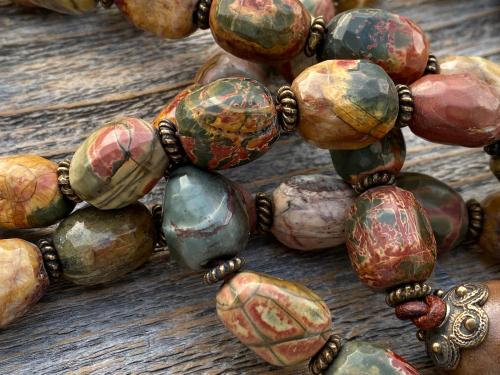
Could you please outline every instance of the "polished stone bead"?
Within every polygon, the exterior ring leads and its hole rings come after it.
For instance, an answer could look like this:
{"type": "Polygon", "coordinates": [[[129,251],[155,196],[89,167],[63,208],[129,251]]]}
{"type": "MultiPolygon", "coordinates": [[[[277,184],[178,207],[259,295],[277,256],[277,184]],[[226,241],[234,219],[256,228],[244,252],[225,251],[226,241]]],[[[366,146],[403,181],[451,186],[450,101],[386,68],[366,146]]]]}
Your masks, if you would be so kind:
{"type": "Polygon", "coordinates": [[[240,77],[221,79],[199,88],[183,98],[177,106],[176,117],[179,138],[186,153],[191,162],[197,166],[208,169],[225,169],[248,163],[264,154],[279,137],[279,128],[276,109],[271,94],[263,85],[256,81],[240,77]]]}
{"type": "Polygon", "coordinates": [[[29,309],[34,304],[43,296],[49,284],[49,280],[43,264],[42,256],[38,248],[34,245],[21,239],[2,239],[0,242],[0,328],[3,328],[13,321],[23,316],[29,309]]]}
{"type": "Polygon", "coordinates": [[[186,37],[195,31],[197,27],[193,20],[193,15],[196,11],[199,0],[115,0],[114,3],[122,12],[136,27],[153,33],[158,36],[170,39],[177,39],[186,37]]]}
{"type": "Polygon", "coordinates": [[[72,158],[69,175],[72,188],[79,197],[96,207],[102,209],[115,209],[124,207],[134,202],[149,192],[163,175],[168,163],[168,159],[154,128],[146,122],[139,119],[126,117],[115,120],[92,133],[77,150],[72,158]]]}
{"type": "Polygon", "coordinates": [[[153,121],[154,128],[158,128],[161,122],[167,120],[177,125],[177,123],[175,115],[177,107],[181,100],[185,98],[186,96],[200,87],[200,85],[196,84],[192,84],[178,93],[160,112],[153,121]]]}
{"type": "Polygon", "coordinates": [[[394,186],[381,186],[369,190],[362,194],[356,199],[347,216],[346,223],[346,244],[353,268],[362,282],[375,289],[382,289],[394,287],[406,283],[423,281],[430,277],[436,261],[436,244],[430,223],[425,212],[415,198],[412,193],[394,186]]]}
{"type": "Polygon", "coordinates": [[[53,242],[58,254],[62,267],[63,277],[76,284],[83,285],[95,285],[114,281],[142,265],[150,258],[155,245],[155,229],[152,217],[148,209],[140,203],[135,203],[121,209],[103,211],[90,206],[76,211],[60,223],[53,236],[53,242]]]}
{"type": "Polygon", "coordinates": [[[296,0],[213,0],[210,12],[210,27],[215,40],[222,48],[234,55],[243,59],[268,63],[270,62],[289,59],[301,53],[308,37],[311,20],[310,14],[302,4],[296,0]]]}
{"type": "Polygon", "coordinates": [[[420,373],[401,357],[392,351],[370,343],[365,341],[357,340],[347,342],[343,345],[338,355],[333,362],[323,373],[325,375],[418,375],[420,373]]]}
{"type": "Polygon", "coordinates": [[[49,9],[61,13],[74,15],[78,15],[87,12],[91,11],[95,8],[97,4],[97,0],[14,0],[14,4],[22,6],[28,6],[39,7],[49,9]]]}
{"type": "Polygon", "coordinates": [[[237,274],[226,283],[222,287],[217,294],[217,314],[228,330],[264,360],[273,365],[282,367],[295,365],[306,361],[318,352],[331,334],[331,315],[327,305],[313,292],[300,284],[253,272],[242,272],[237,274]]]}
{"type": "Polygon", "coordinates": [[[500,260],[500,191],[487,196],[481,204],[484,216],[483,223],[483,227],[479,239],[479,247],[492,257],[500,260]]]}
{"type": "Polygon", "coordinates": [[[491,156],[490,161],[490,169],[492,173],[493,173],[496,177],[500,182],[500,157],[498,156],[491,156]]]}
{"type": "Polygon", "coordinates": [[[211,261],[233,257],[240,251],[244,249],[248,241],[250,232],[250,223],[244,200],[241,194],[231,182],[219,174],[201,170],[193,166],[184,166],[173,171],[166,186],[163,206],[164,210],[162,229],[173,258],[183,265],[191,269],[198,270],[211,266],[211,261]]]}
{"type": "Polygon", "coordinates": [[[379,66],[368,61],[356,60],[328,60],[308,68],[295,79],[292,85],[292,89],[296,96],[299,110],[299,131],[306,141],[321,148],[330,149],[357,149],[365,147],[384,137],[394,127],[399,109],[398,94],[392,81],[379,66]]]}
{"type": "Polygon", "coordinates": [[[0,229],[18,229],[43,227],[52,225],[69,214],[74,209],[74,203],[64,198],[60,192],[57,180],[57,164],[36,155],[21,155],[0,157],[0,229]]]}
{"type": "Polygon", "coordinates": [[[429,54],[429,44],[426,36],[422,29],[409,19],[380,9],[357,9],[338,14],[327,26],[327,32],[325,41],[319,55],[322,60],[337,59],[367,59],[381,66],[396,83],[408,84],[413,82],[422,76],[426,67],[429,54]]]}
{"type": "Polygon", "coordinates": [[[380,140],[366,147],[356,150],[331,150],[331,156],[335,170],[345,181],[353,185],[357,183],[363,177],[377,172],[388,171],[397,175],[403,166],[406,155],[406,147],[403,135],[400,129],[394,128],[384,137],[380,140]]]}
{"type": "Polygon", "coordinates": [[[438,253],[441,254],[454,248],[464,241],[467,234],[469,222],[467,208],[465,203],[461,195],[448,185],[428,175],[417,173],[403,173],[396,179],[396,185],[401,188],[411,192],[424,209],[430,221],[433,230],[437,245],[438,253]]]}
{"type": "Polygon", "coordinates": [[[355,194],[352,188],[339,179],[329,175],[304,175],[302,176],[294,176],[283,182],[274,190],[273,195],[274,217],[271,231],[278,240],[290,248],[302,250],[311,250],[328,248],[340,245],[345,241],[344,229],[346,213],[354,201],[355,194]]]}
{"type": "Polygon", "coordinates": [[[411,85],[415,107],[410,127],[415,134],[431,142],[469,147],[482,147],[500,139],[500,91],[495,90],[492,86],[468,74],[440,75],[427,75],[411,85]]]}

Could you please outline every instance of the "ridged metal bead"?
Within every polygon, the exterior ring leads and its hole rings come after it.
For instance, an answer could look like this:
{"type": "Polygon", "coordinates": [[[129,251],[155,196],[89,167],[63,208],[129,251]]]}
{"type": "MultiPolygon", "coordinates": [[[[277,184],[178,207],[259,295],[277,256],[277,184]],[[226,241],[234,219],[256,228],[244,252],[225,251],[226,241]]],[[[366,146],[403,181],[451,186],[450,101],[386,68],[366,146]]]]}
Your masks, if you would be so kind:
{"type": "Polygon", "coordinates": [[[185,161],[185,153],[181,143],[177,135],[177,131],[176,127],[174,123],[168,120],[162,120],[158,126],[158,132],[160,139],[165,151],[169,158],[170,163],[166,170],[169,171],[185,161]]]}
{"type": "Polygon", "coordinates": [[[356,193],[360,194],[374,187],[386,185],[394,185],[395,181],[395,175],[389,172],[377,172],[370,175],[364,177],[359,180],[353,187],[356,193]]]}
{"type": "Polygon", "coordinates": [[[294,93],[289,86],[282,86],[277,93],[277,97],[279,117],[282,130],[286,133],[292,132],[296,130],[298,121],[298,107],[296,98],[294,93]]]}
{"type": "Polygon", "coordinates": [[[428,60],[426,68],[424,74],[439,74],[440,70],[438,61],[435,55],[431,54],[430,53],[428,60]]]}
{"type": "Polygon", "coordinates": [[[413,98],[410,87],[406,85],[398,84],[396,87],[398,92],[399,100],[399,111],[397,121],[396,123],[399,128],[403,128],[404,127],[409,126],[410,121],[411,121],[414,108],[414,103],[413,98]]]}
{"type": "Polygon", "coordinates": [[[74,202],[78,203],[82,201],[82,199],[78,197],[71,187],[69,176],[70,160],[66,159],[58,163],[57,173],[58,179],[58,184],[61,192],[65,197],[74,202]]]}
{"type": "Polygon", "coordinates": [[[257,228],[260,233],[265,233],[269,232],[272,226],[273,220],[273,207],[271,198],[267,194],[260,192],[256,194],[255,201],[257,221],[257,228]]]}
{"type": "Polygon", "coordinates": [[[244,264],[244,259],[240,257],[235,257],[230,260],[225,261],[221,264],[213,268],[205,274],[203,280],[206,285],[211,285],[216,283],[220,281],[224,281],[225,279],[241,270],[244,264]]]}
{"type": "Polygon", "coordinates": [[[210,28],[209,21],[209,16],[212,0],[200,0],[196,14],[196,22],[199,28],[203,30],[206,29],[210,28]]]}
{"type": "Polygon", "coordinates": [[[336,335],[331,335],[328,340],[320,351],[310,360],[309,364],[309,368],[310,372],[314,375],[319,375],[323,373],[333,362],[337,356],[341,348],[341,340],[340,336],[336,335]]]}
{"type": "Polygon", "coordinates": [[[474,199],[469,199],[466,203],[468,211],[469,221],[469,225],[467,237],[467,242],[472,243],[470,242],[475,242],[481,233],[482,229],[483,221],[484,214],[481,205],[478,201],[474,199]]]}
{"type": "Polygon", "coordinates": [[[394,307],[403,303],[414,300],[419,299],[431,294],[432,290],[431,286],[427,284],[423,283],[413,283],[398,288],[388,293],[386,297],[386,302],[389,306],[394,307]]]}
{"type": "Polygon", "coordinates": [[[323,16],[320,16],[313,19],[310,30],[308,38],[306,43],[304,52],[307,57],[311,57],[315,55],[317,50],[318,46],[323,42],[326,29],[326,24],[325,20],[323,16]]]}
{"type": "Polygon", "coordinates": [[[166,245],[166,241],[165,236],[162,230],[162,218],[163,210],[161,205],[160,204],[156,204],[152,207],[151,212],[153,217],[153,221],[154,223],[157,236],[157,242],[158,247],[165,247],[166,245]]]}
{"type": "Polygon", "coordinates": [[[56,250],[50,240],[42,239],[38,242],[38,246],[42,255],[45,269],[51,280],[55,280],[60,278],[62,270],[61,264],[56,250]]]}

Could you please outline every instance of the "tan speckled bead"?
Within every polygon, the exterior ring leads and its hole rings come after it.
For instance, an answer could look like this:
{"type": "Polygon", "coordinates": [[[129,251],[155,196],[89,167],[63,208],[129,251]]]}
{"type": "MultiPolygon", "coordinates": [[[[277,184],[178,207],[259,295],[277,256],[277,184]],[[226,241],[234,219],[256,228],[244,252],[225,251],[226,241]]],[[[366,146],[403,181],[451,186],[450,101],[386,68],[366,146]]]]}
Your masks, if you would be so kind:
{"type": "Polygon", "coordinates": [[[43,264],[41,253],[35,245],[21,239],[5,239],[0,241],[0,328],[7,326],[8,324],[24,315],[32,305],[36,303],[43,295],[49,284],[49,280],[43,264]]]}

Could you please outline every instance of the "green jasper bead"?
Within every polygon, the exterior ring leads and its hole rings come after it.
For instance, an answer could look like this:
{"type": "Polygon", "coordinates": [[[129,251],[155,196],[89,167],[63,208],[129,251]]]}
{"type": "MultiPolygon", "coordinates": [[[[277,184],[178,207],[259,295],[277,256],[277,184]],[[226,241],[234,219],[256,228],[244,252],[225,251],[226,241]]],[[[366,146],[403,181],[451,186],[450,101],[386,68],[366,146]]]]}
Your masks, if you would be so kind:
{"type": "Polygon", "coordinates": [[[237,166],[248,163],[264,154],[279,137],[279,129],[276,110],[271,93],[260,83],[250,79],[240,77],[220,79],[197,89],[190,93],[181,100],[176,109],[176,119],[179,137],[186,154],[194,165],[207,169],[223,169],[237,166]]]}
{"type": "Polygon", "coordinates": [[[380,140],[366,147],[356,150],[330,150],[332,161],[335,169],[340,176],[347,182],[353,185],[357,183],[362,177],[381,171],[389,171],[397,174],[403,166],[406,154],[406,147],[403,135],[400,129],[395,128],[380,140]]]}
{"type": "Polygon", "coordinates": [[[152,217],[148,209],[140,203],[136,203],[121,209],[102,211],[90,206],[77,211],[61,222],[53,236],[53,242],[61,262],[64,277],[76,284],[83,285],[94,285],[113,281],[133,270],[145,263],[151,255],[155,245],[155,229],[152,217]]]}
{"type": "Polygon", "coordinates": [[[185,166],[175,170],[170,176],[166,187],[164,199],[164,211],[162,229],[173,258],[183,265],[194,270],[199,270],[209,266],[212,260],[229,258],[235,256],[240,250],[244,249],[249,238],[250,230],[249,216],[242,196],[234,184],[221,175],[201,170],[193,166],[185,166]]]}

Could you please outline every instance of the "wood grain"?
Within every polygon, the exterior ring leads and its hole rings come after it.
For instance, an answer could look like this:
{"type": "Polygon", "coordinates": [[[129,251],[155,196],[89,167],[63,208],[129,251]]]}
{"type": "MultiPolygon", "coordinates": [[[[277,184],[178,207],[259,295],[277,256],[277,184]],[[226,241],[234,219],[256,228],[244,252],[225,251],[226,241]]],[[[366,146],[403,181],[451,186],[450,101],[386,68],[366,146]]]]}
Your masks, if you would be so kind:
{"type": "MultiPolygon", "coordinates": [[[[204,61],[213,42],[209,32],[200,32],[182,41],[166,41],[132,28],[115,9],[75,18],[42,11],[25,11],[8,7],[0,10],[0,155],[36,153],[56,161],[69,156],[93,129],[117,115],[126,114],[152,119],[165,103],[190,82],[196,70],[204,61]]],[[[214,298],[216,287],[203,287],[200,275],[188,272],[169,260],[167,252],[159,252],[141,269],[110,285],[92,288],[77,287],[65,282],[54,284],[46,295],[25,318],[0,333],[0,374],[75,374],[146,373],[185,374],[306,374],[305,367],[283,370],[267,366],[229,334],[215,316],[214,298]]],[[[359,283],[351,269],[344,247],[311,254],[290,251],[270,237],[255,237],[243,254],[251,269],[302,282],[324,297],[332,311],[335,332],[347,339],[361,338],[387,345],[405,357],[426,375],[435,373],[421,343],[415,340],[415,328],[396,319],[384,302],[384,296],[370,291],[359,283]]],[[[451,53],[477,55],[500,61],[500,1],[496,0],[396,0],[380,2],[380,6],[413,18],[429,33],[433,50],[438,56],[451,53]]],[[[483,198],[500,186],[487,168],[488,157],[480,150],[434,145],[417,138],[405,130],[408,147],[406,170],[428,173],[449,183],[467,198],[483,198]]],[[[269,153],[252,164],[226,172],[227,176],[242,183],[253,192],[270,190],[286,177],[298,174],[323,172],[334,173],[328,153],[307,145],[296,135],[281,139],[269,153]]],[[[500,265],[484,258],[478,249],[462,247],[440,258],[431,284],[447,289],[460,281],[493,279],[500,277],[500,265]]],[[[34,239],[51,230],[0,234],[2,238],[17,236],[34,239]]],[[[164,186],[160,184],[144,201],[149,204],[159,203],[164,186]]]]}

